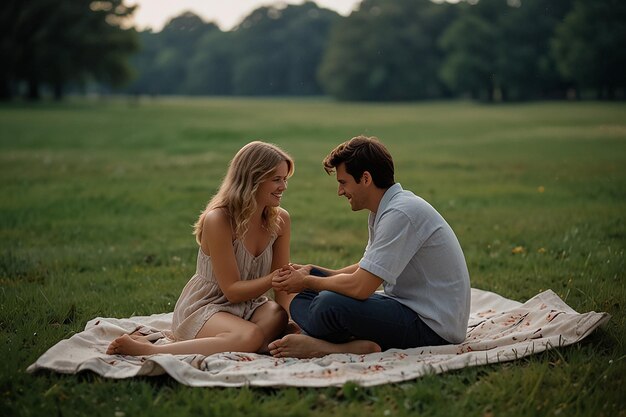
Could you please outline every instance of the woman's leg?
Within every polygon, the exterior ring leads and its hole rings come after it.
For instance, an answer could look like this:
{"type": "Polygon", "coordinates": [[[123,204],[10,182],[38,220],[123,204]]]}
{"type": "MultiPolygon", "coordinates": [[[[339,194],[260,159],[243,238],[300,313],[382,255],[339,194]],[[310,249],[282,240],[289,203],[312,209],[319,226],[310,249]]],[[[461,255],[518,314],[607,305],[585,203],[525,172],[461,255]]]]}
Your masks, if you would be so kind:
{"type": "Polygon", "coordinates": [[[279,304],[273,301],[269,301],[256,309],[250,319],[250,321],[258,326],[263,333],[264,339],[259,353],[269,353],[268,344],[284,333],[288,322],[288,314],[279,304]]]}
{"type": "Polygon", "coordinates": [[[107,349],[107,354],[146,355],[162,353],[179,354],[201,354],[207,356],[214,353],[231,351],[248,352],[257,352],[264,346],[265,334],[259,325],[226,312],[218,312],[213,315],[204,325],[197,334],[195,339],[175,342],[162,345],[157,345],[135,340],[126,334],[114,340],[107,349]]]}
{"type": "Polygon", "coordinates": [[[274,301],[280,305],[288,314],[289,312],[289,307],[291,302],[296,295],[297,294],[290,294],[283,291],[279,291],[275,290],[274,293],[274,301]]]}

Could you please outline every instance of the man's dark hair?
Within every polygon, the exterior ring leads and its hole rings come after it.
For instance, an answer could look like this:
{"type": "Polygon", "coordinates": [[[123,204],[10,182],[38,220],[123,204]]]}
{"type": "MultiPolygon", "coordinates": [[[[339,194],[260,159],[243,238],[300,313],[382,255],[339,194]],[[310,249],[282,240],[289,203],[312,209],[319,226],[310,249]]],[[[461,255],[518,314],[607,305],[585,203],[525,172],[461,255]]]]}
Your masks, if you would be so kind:
{"type": "Polygon", "coordinates": [[[334,172],[341,163],[345,163],[346,172],[352,176],[358,184],[364,172],[368,171],[372,177],[374,184],[379,188],[386,189],[390,187],[395,183],[394,178],[394,166],[392,157],[384,145],[375,137],[358,136],[337,146],[323,161],[324,168],[328,174],[334,172]]]}

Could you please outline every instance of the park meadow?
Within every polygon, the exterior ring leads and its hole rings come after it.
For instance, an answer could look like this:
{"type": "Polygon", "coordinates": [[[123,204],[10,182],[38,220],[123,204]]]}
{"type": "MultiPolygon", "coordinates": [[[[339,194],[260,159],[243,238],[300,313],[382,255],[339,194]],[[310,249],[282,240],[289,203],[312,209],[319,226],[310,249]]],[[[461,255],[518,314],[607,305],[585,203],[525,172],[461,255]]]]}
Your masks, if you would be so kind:
{"type": "Polygon", "coordinates": [[[0,357],[0,404],[5,416],[262,416],[566,416],[626,416],[626,325],[625,250],[626,233],[626,103],[601,102],[536,102],[497,105],[457,101],[373,104],[342,103],[328,99],[143,98],[73,99],[62,102],[0,104],[0,357]],[[112,381],[88,372],[69,376],[49,372],[27,373],[25,369],[54,344],[77,333],[94,317],[125,317],[172,311],[182,288],[195,271],[197,248],[191,227],[221,181],[230,159],[243,144],[258,139],[276,143],[292,155],[297,164],[282,203],[292,218],[291,261],[337,267],[358,262],[367,240],[366,212],[352,213],[346,200],[337,196],[336,180],[324,172],[321,161],[335,145],[360,134],[380,137],[395,158],[396,180],[431,203],[455,229],[467,260],[472,286],[522,302],[550,288],[577,312],[600,311],[612,314],[608,323],[579,343],[510,362],[465,369],[394,384],[365,388],[352,383],[329,388],[189,388],[166,376],[112,381]]]}

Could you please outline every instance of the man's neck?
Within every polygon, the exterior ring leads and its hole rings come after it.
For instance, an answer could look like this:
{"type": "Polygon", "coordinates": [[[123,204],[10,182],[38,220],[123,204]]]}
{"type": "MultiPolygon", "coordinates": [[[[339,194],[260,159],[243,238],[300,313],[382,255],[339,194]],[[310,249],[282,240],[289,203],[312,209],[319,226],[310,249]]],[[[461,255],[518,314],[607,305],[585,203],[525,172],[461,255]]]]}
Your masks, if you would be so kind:
{"type": "Polygon", "coordinates": [[[381,201],[388,188],[384,189],[375,187],[371,195],[370,202],[367,207],[372,213],[376,214],[378,210],[381,201]]]}

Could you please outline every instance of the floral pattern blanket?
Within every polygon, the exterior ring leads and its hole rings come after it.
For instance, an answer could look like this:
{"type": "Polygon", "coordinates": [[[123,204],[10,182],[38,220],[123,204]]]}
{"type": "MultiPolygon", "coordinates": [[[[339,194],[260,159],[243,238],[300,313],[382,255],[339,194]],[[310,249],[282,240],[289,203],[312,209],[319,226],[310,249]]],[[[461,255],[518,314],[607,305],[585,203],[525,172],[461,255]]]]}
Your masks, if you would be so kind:
{"type": "Polygon", "coordinates": [[[85,330],[57,343],[28,368],[28,373],[45,369],[63,373],[76,373],[88,370],[108,378],[126,378],[143,375],[160,375],[166,373],[181,383],[191,386],[291,386],[308,387],[339,386],[351,381],[363,386],[369,386],[411,380],[426,374],[440,373],[461,368],[514,360],[533,354],[578,342],[611,318],[608,314],[600,312],[577,313],[550,290],[540,293],[523,304],[486,291],[472,289],[471,313],[465,341],[461,344],[400,350],[393,349],[380,353],[363,355],[347,354],[333,354],[313,359],[274,358],[266,355],[232,352],[209,355],[175,355],[163,354],[140,357],[109,355],[104,353],[111,340],[140,326],[156,331],[170,328],[172,313],[132,317],[127,319],[95,318],[86,324],[85,330]]]}

